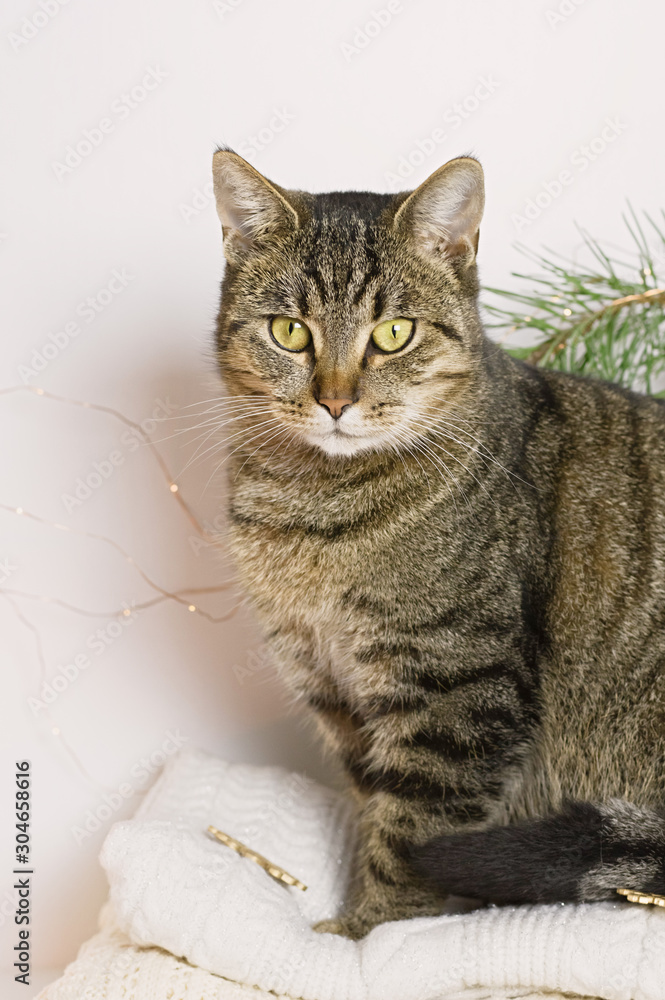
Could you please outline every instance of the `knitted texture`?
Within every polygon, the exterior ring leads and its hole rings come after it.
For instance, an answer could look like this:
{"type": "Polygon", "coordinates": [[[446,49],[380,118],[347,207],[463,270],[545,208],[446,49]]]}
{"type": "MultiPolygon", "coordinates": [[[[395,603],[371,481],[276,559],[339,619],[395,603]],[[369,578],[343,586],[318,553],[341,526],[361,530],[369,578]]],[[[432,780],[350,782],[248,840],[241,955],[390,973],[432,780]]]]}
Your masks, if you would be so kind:
{"type": "Polygon", "coordinates": [[[353,843],[353,817],[347,800],[307,779],[276,769],[229,764],[191,750],[173,758],[132,821],[115,824],[108,836],[101,855],[111,886],[111,906],[104,911],[101,929],[58,983],[44,991],[38,1000],[164,1000],[282,996],[307,1000],[503,1000],[569,994],[613,1000],[665,1000],[665,912],[624,903],[493,908],[379,925],[361,942],[312,932],[311,923],[332,916],[342,907],[353,843]],[[275,882],[257,864],[210,839],[203,831],[211,823],[244,842],[309,885],[306,892],[275,882]]]}
{"type": "MultiPolygon", "coordinates": [[[[191,966],[156,948],[142,949],[134,945],[118,929],[112,909],[107,903],[100,916],[100,933],[83,945],[77,958],[68,968],[63,977],[40,993],[36,1000],[274,1000],[282,996],[287,1000],[295,1000],[282,994],[268,993],[256,988],[232,982],[191,966]]],[[[571,1000],[573,994],[547,993],[479,989],[448,996],[444,1000],[571,1000]]]]}
{"type": "Polygon", "coordinates": [[[76,960],[66,970],[62,978],[42,991],[35,1000],[275,1000],[274,996],[241,984],[230,982],[190,965],[156,948],[142,949],[133,944],[118,928],[112,908],[107,903],[100,915],[100,932],[82,946],[76,960]]]}

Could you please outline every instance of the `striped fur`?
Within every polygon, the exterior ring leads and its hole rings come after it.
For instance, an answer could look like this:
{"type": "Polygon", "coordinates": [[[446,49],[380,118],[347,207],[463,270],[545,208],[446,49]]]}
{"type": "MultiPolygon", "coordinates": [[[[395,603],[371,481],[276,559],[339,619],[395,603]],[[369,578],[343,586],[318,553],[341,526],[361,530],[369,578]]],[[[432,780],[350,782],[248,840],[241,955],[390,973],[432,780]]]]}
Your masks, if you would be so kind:
{"type": "MultiPolygon", "coordinates": [[[[470,160],[452,161],[412,196],[357,193],[310,195],[273,186],[229,150],[215,154],[215,179],[227,259],[216,338],[219,367],[231,404],[230,516],[235,557],[287,684],[314,711],[323,738],[345,767],[359,803],[361,831],[356,887],[344,920],[323,927],[357,937],[382,920],[439,912],[446,891],[491,899],[467,854],[456,875],[422,867],[455,864],[440,838],[506,828],[524,841],[524,823],[561,814],[557,830],[567,828],[567,801],[589,802],[589,845],[598,826],[598,811],[635,807],[636,818],[653,817],[644,857],[663,859],[665,767],[665,410],[659,402],[605,383],[531,368],[510,358],[483,334],[477,310],[477,222],[462,184],[475,185],[479,170],[470,160]],[[398,315],[417,319],[414,344],[395,356],[375,358],[366,348],[373,324],[398,315]],[[270,316],[298,316],[312,328],[313,348],[292,357],[269,342],[270,316]],[[331,445],[317,395],[353,397],[347,422],[355,437],[331,445]]],[[[559,898],[601,898],[617,888],[591,846],[582,866],[562,874],[559,898]]],[[[499,898],[510,899],[516,853],[506,849],[499,898]]],[[[640,851],[618,871],[624,885],[641,880],[640,851]]],[[[533,826],[533,879],[542,865],[541,827],[533,826]]],[[[479,871],[497,846],[475,838],[479,871]]],[[[630,841],[618,819],[617,844],[630,841]]]]}

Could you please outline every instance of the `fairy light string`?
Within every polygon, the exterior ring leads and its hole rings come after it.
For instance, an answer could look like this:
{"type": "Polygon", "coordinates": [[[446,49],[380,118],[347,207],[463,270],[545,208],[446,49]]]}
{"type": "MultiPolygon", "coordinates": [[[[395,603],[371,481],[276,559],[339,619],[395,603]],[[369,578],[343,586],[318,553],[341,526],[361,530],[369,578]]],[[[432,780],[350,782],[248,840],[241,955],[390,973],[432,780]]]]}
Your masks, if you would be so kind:
{"type": "Polygon", "coordinates": [[[207,532],[195,514],[180,493],[178,485],[171,474],[167,465],[159,451],[150,437],[139,423],[130,419],[120,411],[104,405],[62,396],[46,390],[40,387],[28,386],[13,386],[0,390],[0,395],[8,395],[20,393],[29,393],[64,404],[92,410],[110,415],[140,435],[142,439],[153,455],[161,471],[178,503],[197,532],[208,541],[217,541],[216,537],[207,532]]]}
{"type": "MultiPolygon", "coordinates": [[[[85,779],[102,790],[113,790],[110,786],[106,785],[91,775],[64,735],[61,729],[56,722],[49,707],[45,705],[43,709],[44,716],[49,726],[51,735],[56,738],[76,767],[85,779]]],[[[13,609],[19,622],[32,634],[40,667],[40,677],[45,679],[47,672],[46,658],[44,652],[42,640],[39,631],[33,623],[29,621],[20,608],[10,595],[3,590],[0,594],[13,609]]]]}
{"type": "MultiPolygon", "coordinates": [[[[132,566],[145,582],[149,586],[160,594],[163,600],[172,600],[195,612],[215,624],[228,620],[229,615],[217,616],[211,614],[198,606],[192,605],[191,601],[182,596],[183,593],[204,592],[220,592],[229,589],[235,581],[230,581],[208,588],[184,588],[179,591],[172,592],[162,587],[151,578],[128,552],[113,539],[101,534],[80,529],[44,518],[20,507],[12,507],[0,502],[0,509],[68,533],[104,542],[115,550],[132,566]]],[[[40,599],[46,602],[58,603],[58,599],[37,595],[30,595],[35,599],[40,599]]],[[[99,617],[113,617],[123,611],[117,609],[112,612],[101,613],[99,617]]],[[[77,609],[72,607],[80,613],[81,609],[77,609]]]]}
{"type": "MultiPolygon", "coordinates": [[[[243,603],[242,599],[237,600],[226,614],[216,615],[192,602],[192,598],[199,595],[211,595],[227,591],[236,583],[233,579],[211,586],[185,587],[172,591],[162,586],[147,573],[133,556],[111,537],[95,532],[86,531],[51,520],[22,507],[0,503],[0,510],[64,532],[100,542],[116,551],[133,569],[155,594],[153,598],[120,609],[97,611],[80,607],[57,597],[32,593],[9,587],[0,587],[0,595],[12,609],[18,621],[32,635],[39,667],[39,682],[41,687],[48,675],[47,661],[40,632],[18,604],[16,598],[56,605],[81,616],[120,620],[124,617],[167,601],[172,601],[215,625],[228,621],[236,614],[243,603]]],[[[169,493],[176,501],[199,537],[208,543],[219,543],[221,535],[208,532],[184,498],[165,461],[150,437],[141,425],[114,408],[53,393],[42,388],[22,385],[0,389],[0,396],[27,393],[62,404],[100,412],[111,416],[138,434],[153,456],[168,487],[169,493]]],[[[76,767],[86,780],[100,788],[108,787],[91,775],[66,738],[48,706],[44,706],[43,712],[52,736],[56,738],[76,767]]]]}

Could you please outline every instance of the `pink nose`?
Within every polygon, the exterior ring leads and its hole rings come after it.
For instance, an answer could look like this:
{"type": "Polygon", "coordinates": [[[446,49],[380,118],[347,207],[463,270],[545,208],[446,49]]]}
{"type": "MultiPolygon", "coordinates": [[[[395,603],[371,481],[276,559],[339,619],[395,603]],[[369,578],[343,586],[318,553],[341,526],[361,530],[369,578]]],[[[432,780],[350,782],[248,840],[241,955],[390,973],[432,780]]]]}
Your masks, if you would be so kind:
{"type": "Polygon", "coordinates": [[[328,410],[334,418],[339,418],[345,408],[353,403],[352,399],[343,397],[334,399],[326,398],[321,398],[317,401],[328,410]]]}

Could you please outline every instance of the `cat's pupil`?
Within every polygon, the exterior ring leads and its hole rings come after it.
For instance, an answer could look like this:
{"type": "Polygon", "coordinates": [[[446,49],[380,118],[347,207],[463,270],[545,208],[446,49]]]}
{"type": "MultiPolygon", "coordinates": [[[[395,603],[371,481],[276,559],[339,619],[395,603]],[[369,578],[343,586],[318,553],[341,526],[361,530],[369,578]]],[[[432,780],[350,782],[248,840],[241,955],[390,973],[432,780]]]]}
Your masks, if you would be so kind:
{"type": "Polygon", "coordinates": [[[292,320],[290,323],[289,321],[289,325],[288,332],[290,336],[293,332],[295,325],[292,320]]]}

